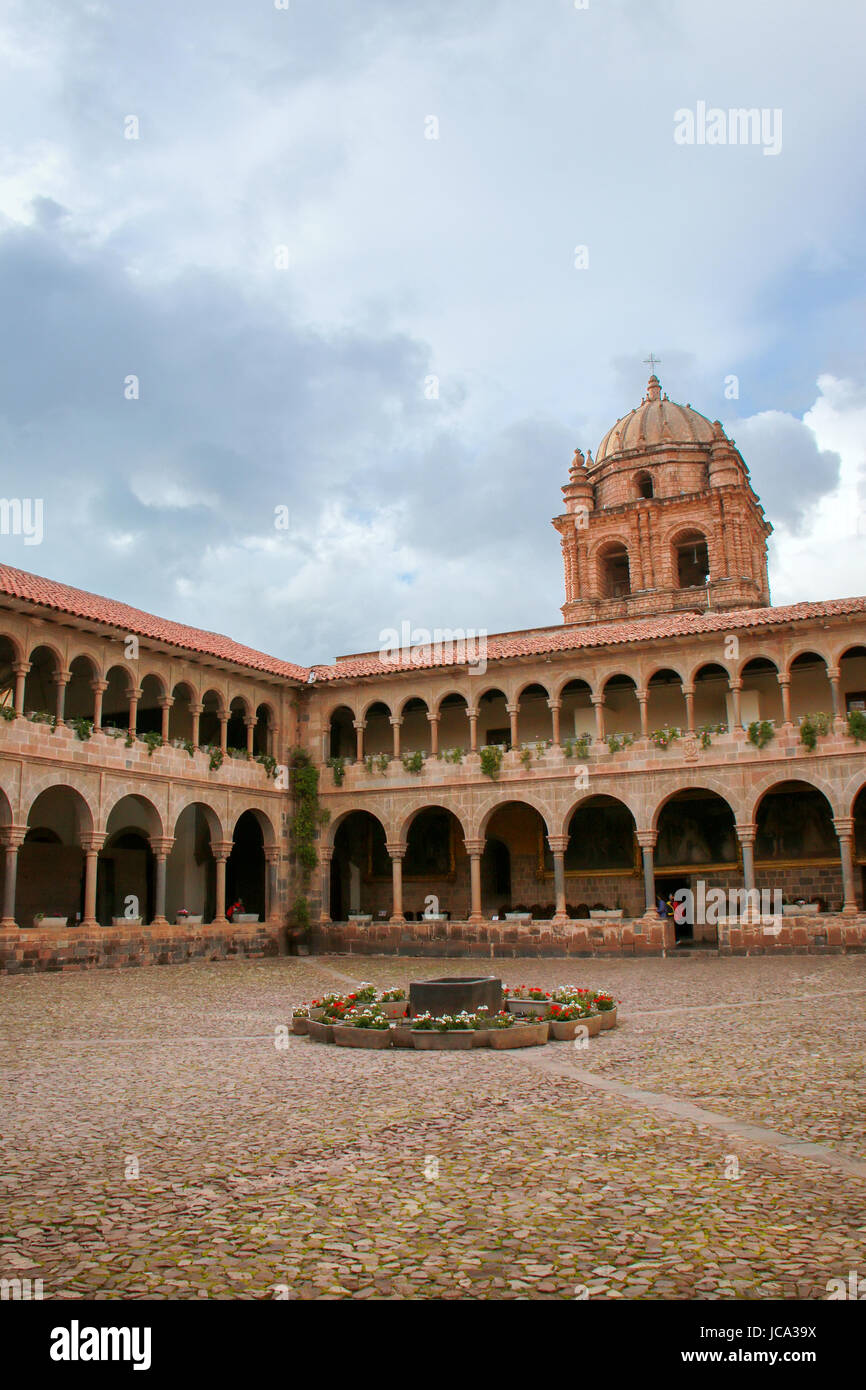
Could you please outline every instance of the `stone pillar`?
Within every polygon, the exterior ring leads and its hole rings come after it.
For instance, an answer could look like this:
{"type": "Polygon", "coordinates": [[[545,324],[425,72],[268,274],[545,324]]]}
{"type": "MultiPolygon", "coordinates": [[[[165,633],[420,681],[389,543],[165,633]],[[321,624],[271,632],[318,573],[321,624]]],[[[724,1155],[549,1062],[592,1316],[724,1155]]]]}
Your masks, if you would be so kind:
{"type": "Polygon", "coordinates": [[[732,695],[734,713],[733,726],[734,730],[740,730],[743,728],[741,712],[741,701],[740,697],[742,688],[742,681],[738,679],[732,679],[729,684],[732,695]]]}
{"type": "Polygon", "coordinates": [[[506,704],[506,708],[510,721],[510,738],[512,749],[519,749],[519,702],[511,704],[506,704]]]}
{"type": "Polygon", "coordinates": [[[686,734],[689,736],[694,736],[695,730],[694,705],[694,686],[684,686],[683,691],[686,707],[686,734]]]}
{"type": "Polygon", "coordinates": [[[551,711],[552,727],[552,742],[554,747],[561,747],[561,710],[562,704],[561,700],[548,699],[548,705],[551,711]]]}
{"type": "Polygon", "coordinates": [[[598,742],[604,742],[605,736],[604,705],[604,696],[592,694],[591,701],[595,709],[596,725],[596,737],[598,742]]]}
{"type": "Polygon", "coordinates": [[[366,728],[366,722],[362,720],[356,720],[352,722],[356,733],[356,761],[360,763],[364,757],[364,732],[366,728]]]}
{"type": "Polygon", "coordinates": [[[399,759],[401,754],[401,737],[400,732],[402,725],[402,718],[398,716],[389,716],[389,722],[392,726],[393,746],[393,755],[394,759],[399,759]]]}
{"type": "Polygon", "coordinates": [[[82,835],[82,845],[85,855],[85,875],[84,910],[81,927],[95,928],[99,925],[95,916],[98,855],[105,840],[105,834],[94,832],[82,835]]]}
{"type": "Polygon", "coordinates": [[[475,924],[485,923],[482,907],[481,872],[481,860],[486,841],[483,837],[474,839],[465,839],[464,843],[466,851],[470,861],[470,909],[469,922],[475,924]]]}
{"type": "Polygon", "coordinates": [[[15,684],[14,707],[19,714],[24,713],[24,701],[26,677],[31,668],[30,662],[16,662],[13,666],[13,671],[15,675],[15,684]]]}
{"type": "Polygon", "coordinates": [[[64,720],[65,693],[66,688],[71,678],[71,672],[67,670],[63,670],[54,673],[52,678],[56,688],[55,713],[58,724],[64,720]]]}
{"type": "Polygon", "coordinates": [[[645,898],[645,917],[659,920],[656,904],[656,894],[654,860],[654,850],[657,840],[657,832],[653,830],[637,831],[637,840],[642,852],[645,898]]]}
{"type": "Polygon", "coordinates": [[[101,729],[102,723],[103,696],[108,687],[108,682],[104,680],[94,680],[90,682],[94,695],[93,722],[94,729],[101,729]]]}
{"type": "Polygon", "coordinates": [[[5,855],[5,874],[2,919],[0,919],[0,929],[16,929],[15,912],[18,853],[28,828],[11,825],[3,827],[0,833],[0,842],[3,846],[5,855]]]}
{"type": "Polygon", "coordinates": [[[555,911],[553,923],[557,925],[565,924],[568,920],[566,901],[565,855],[568,845],[569,835],[548,836],[548,843],[553,855],[554,865],[555,911]]]}
{"type": "Polygon", "coordinates": [[[169,696],[160,696],[158,702],[162,712],[161,729],[161,736],[164,743],[168,743],[169,739],[169,731],[170,711],[174,702],[173,697],[169,696]]]}
{"type": "Polygon", "coordinates": [[[213,925],[227,925],[228,921],[225,915],[226,903],[226,863],[232,849],[232,841],[212,842],[212,853],[216,863],[216,898],[213,925]]]}
{"type": "Polygon", "coordinates": [[[218,718],[220,727],[219,742],[219,746],[224,756],[227,751],[227,726],[229,717],[227,712],[219,711],[218,718]]]}
{"type": "Polygon", "coordinates": [[[171,837],[151,837],[150,844],[155,857],[155,877],[154,914],[152,920],[152,925],[163,926],[169,925],[165,914],[166,897],[167,859],[175,840],[171,837]]]}
{"type": "Polygon", "coordinates": [[[478,724],[479,710],[467,707],[467,716],[469,720],[470,728],[470,751],[474,752],[478,752],[478,732],[477,728],[478,724]]]}
{"type": "Polygon", "coordinates": [[[648,717],[648,690],[637,690],[636,695],[639,705],[641,733],[642,739],[646,740],[649,738],[648,717]]]}
{"type": "Polygon", "coordinates": [[[244,723],[246,730],[246,751],[251,758],[254,753],[254,735],[257,722],[255,716],[248,716],[244,718],[244,723]]]}
{"type": "MultiPolygon", "coordinates": [[[[745,823],[743,824],[736,824],[735,828],[741,846],[743,863],[744,886],[749,893],[753,892],[756,888],[754,864],[754,844],[758,826],[754,823],[745,823]]],[[[749,920],[755,915],[748,905],[743,920],[749,920]]]]}
{"type": "Polygon", "coordinates": [[[129,693],[129,733],[134,737],[136,732],[137,722],[137,712],[138,702],[141,697],[142,692],[140,688],[132,688],[129,693]]]}
{"type": "Polygon", "coordinates": [[[398,924],[405,922],[405,918],[403,914],[402,887],[402,862],[407,846],[405,842],[388,842],[385,847],[391,859],[392,866],[393,900],[391,923],[398,924]]]}
{"type": "Polygon", "coordinates": [[[330,924],[332,920],[331,915],[331,864],[333,856],[333,846],[320,846],[319,851],[319,857],[321,873],[321,899],[320,922],[324,924],[330,924]]]}
{"type": "Polygon", "coordinates": [[[192,721],[191,740],[194,749],[198,749],[199,745],[200,727],[199,729],[200,716],[203,711],[204,707],[202,703],[198,703],[190,702],[189,707],[192,721]]]}
{"type": "Polygon", "coordinates": [[[779,684],[781,695],[783,714],[783,725],[790,727],[791,725],[790,688],[790,677],[779,677],[779,684]]]}
{"type": "Polygon", "coordinates": [[[841,678],[840,668],[834,667],[828,667],[827,673],[831,688],[832,714],[834,726],[837,732],[842,730],[845,722],[842,713],[841,678]]]}
{"type": "Polygon", "coordinates": [[[431,732],[431,757],[438,758],[439,754],[439,732],[440,714],[433,714],[428,712],[427,717],[430,724],[431,732]]]}
{"type": "Polygon", "coordinates": [[[279,906],[278,879],[279,846],[265,846],[264,853],[266,865],[266,881],[265,920],[272,924],[279,924],[282,920],[282,916],[279,906]]]}
{"type": "Polygon", "coordinates": [[[856,896],[854,865],[854,817],[834,818],[834,825],[839,841],[843,883],[843,913],[847,916],[857,915],[859,911],[856,896]]]}

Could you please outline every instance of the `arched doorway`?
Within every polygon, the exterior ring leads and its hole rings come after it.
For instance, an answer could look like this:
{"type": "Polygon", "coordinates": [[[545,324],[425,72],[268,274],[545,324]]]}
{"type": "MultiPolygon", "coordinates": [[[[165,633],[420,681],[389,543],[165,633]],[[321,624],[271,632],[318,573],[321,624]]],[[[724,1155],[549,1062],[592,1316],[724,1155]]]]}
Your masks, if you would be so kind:
{"type": "Polygon", "coordinates": [[[333,921],[346,921],[350,914],[364,914],[374,917],[391,915],[391,861],[386,849],[386,832],[381,822],[370,812],[358,810],[348,813],[338,824],[334,833],[331,865],[330,914],[333,921]]]}
{"type": "Polygon", "coordinates": [[[548,878],[545,861],[548,827],[538,809],[523,801],[511,800],[497,805],[486,820],[484,827],[485,849],[482,859],[482,907],[485,915],[501,917],[506,912],[529,912],[538,919],[549,919],[555,912],[552,867],[548,878]],[[509,893],[484,898],[484,871],[485,857],[488,865],[488,875],[499,864],[504,886],[507,866],[509,893]]]}
{"type": "Polygon", "coordinates": [[[74,921],[84,917],[84,878],[85,858],[81,839],[94,826],[90,810],[79,792],[63,784],[44,789],[34,800],[27,818],[27,833],[19,851],[16,898],[16,921],[29,924],[37,913],[74,921]]]}
{"type": "Polygon", "coordinates": [[[216,862],[213,855],[212,843],[223,839],[219,822],[212,808],[203,803],[195,802],[187,806],[178,816],[174,830],[174,843],[168,857],[166,876],[166,917],[172,922],[181,908],[185,908],[190,915],[202,917],[203,922],[212,922],[216,909],[216,862]]]}
{"type": "MultiPolygon", "coordinates": [[[[711,887],[727,890],[741,883],[742,872],[733,810],[724,798],[712,790],[695,787],[678,791],[664,803],[656,819],[657,840],[654,855],[657,896],[667,902],[680,889],[689,889],[697,903],[701,899],[699,883],[703,882],[706,891],[711,887]]],[[[677,942],[717,943],[717,924],[685,920],[675,924],[677,942]]]]}
{"type": "Polygon", "coordinates": [[[244,914],[257,914],[262,921],[266,915],[266,867],[263,831],[256,814],[249,809],[240,816],[235,826],[232,839],[232,849],[227,862],[226,873],[226,902],[228,907],[238,901],[242,901],[244,914]]]}
{"type": "MultiPolygon", "coordinates": [[[[639,853],[635,836],[635,822],[633,814],[625,804],[613,796],[600,794],[587,797],[575,808],[568,822],[568,843],[565,853],[567,912],[571,919],[585,919],[593,909],[622,910],[627,917],[641,916],[644,905],[639,853]]],[[[545,871],[553,876],[553,855],[545,848],[545,871]]]]}
{"type": "Polygon", "coordinates": [[[793,779],[775,785],[763,794],[756,809],[755,869],[757,886],[780,891],[788,901],[819,902],[823,910],[841,910],[843,895],[840,848],[834,825],[833,809],[825,794],[808,782],[793,779]]]}

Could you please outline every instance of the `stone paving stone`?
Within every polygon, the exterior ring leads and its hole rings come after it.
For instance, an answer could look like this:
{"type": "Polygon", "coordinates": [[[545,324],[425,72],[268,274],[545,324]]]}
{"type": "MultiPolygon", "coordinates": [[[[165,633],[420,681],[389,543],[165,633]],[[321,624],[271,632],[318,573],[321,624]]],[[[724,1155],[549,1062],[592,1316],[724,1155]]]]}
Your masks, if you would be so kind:
{"type": "MultiPolygon", "coordinates": [[[[582,1085],[578,1076],[544,1073],[505,1053],[378,1053],[318,1046],[293,1035],[282,1050],[274,1042],[293,1005],[346,982],[355,966],[381,987],[437,973],[465,973],[465,961],[366,958],[361,963],[334,956],[2,979],[2,1081],[9,1102],[0,1151],[0,1275],[42,1277],[48,1298],[274,1298],[282,1285],[292,1298],[575,1298],[584,1287],[592,1298],[823,1298],[828,1280],[862,1267],[866,1179],[836,1174],[808,1155],[777,1151],[582,1085]],[[725,1177],[731,1153],[738,1157],[739,1177],[725,1177]],[[438,1158],[438,1179],[425,1177],[428,1158],[438,1158]]],[[[866,1123],[862,1081],[866,1042],[866,957],[501,962],[507,983],[607,985],[621,1001],[620,1027],[593,1040],[576,1067],[864,1160],[866,1123]]],[[[537,1054],[573,1058],[566,1044],[551,1044],[537,1054]]]]}

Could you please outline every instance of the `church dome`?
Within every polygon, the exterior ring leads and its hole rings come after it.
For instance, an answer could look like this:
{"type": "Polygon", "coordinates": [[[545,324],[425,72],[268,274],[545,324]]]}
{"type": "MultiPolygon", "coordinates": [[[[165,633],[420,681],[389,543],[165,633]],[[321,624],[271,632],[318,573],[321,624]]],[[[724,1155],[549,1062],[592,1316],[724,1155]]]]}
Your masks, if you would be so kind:
{"type": "Polygon", "coordinates": [[[712,443],[715,436],[713,425],[707,418],[687,405],[679,405],[662,394],[658,378],[653,374],[649,380],[646,394],[640,405],[619,420],[605,435],[596,454],[595,466],[631,450],[644,450],[656,447],[712,443]]]}

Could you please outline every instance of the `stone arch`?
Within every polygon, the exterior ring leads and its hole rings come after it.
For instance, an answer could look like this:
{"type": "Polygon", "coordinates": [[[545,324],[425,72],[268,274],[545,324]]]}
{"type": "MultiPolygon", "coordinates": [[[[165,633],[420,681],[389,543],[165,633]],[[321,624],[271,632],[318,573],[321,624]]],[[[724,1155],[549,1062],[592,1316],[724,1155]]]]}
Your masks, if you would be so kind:
{"type": "Polygon", "coordinates": [[[514,796],[500,793],[496,800],[488,796],[483,804],[475,809],[470,825],[470,834],[467,838],[483,838],[496,811],[507,804],[514,803],[526,805],[539,814],[544,824],[546,834],[552,834],[555,823],[555,814],[549,805],[536,796],[515,791],[514,796]]]}
{"type": "Polygon", "coordinates": [[[691,524],[673,528],[669,534],[667,543],[669,551],[672,583],[674,588],[703,588],[710,581],[712,556],[709,536],[701,527],[691,524]]]}
{"type": "Polygon", "coordinates": [[[456,701],[462,701],[464,709],[469,708],[469,700],[463,691],[446,689],[433,699],[431,712],[435,714],[441,714],[443,704],[447,701],[453,702],[453,707],[456,707],[456,701]]]}
{"type": "Polygon", "coordinates": [[[752,787],[748,821],[755,823],[759,807],[766,795],[776,787],[791,783],[801,783],[822,794],[828,802],[835,817],[841,817],[847,814],[844,808],[848,803],[843,792],[830,781],[818,775],[811,765],[806,776],[802,767],[794,768],[789,771],[776,771],[768,774],[752,787]]]}
{"type": "Polygon", "coordinates": [[[102,829],[106,835],[114,833],[120,827],[111,825],[112,817],[122,803],[127,800],[134,801],[143,813],[144,827],[148,836],[152,838],[162,838],[165,834],[163,814],[152,800],[141,793],[129,790],[125,787],[118,787],[109,793],[102,814],[102,829]]]}
{"type": "Polygon", "coordinates": [[[636,500],[649,500],[653,498],[655,494],[654,484],[652,476],[649,471],[644,469],[635,474],[633,478],[633,492],[636,500]]]}
{"type": "Polygon", "coordinates": [[[58,648],[48,640],[38,643],[31,648],[27,659],[31,666],[25,678],[24,703],[25,712],[43,711],[49,713],[54,713],[57,700],[57,688],[54,677],[64,669],[63,658],[58,648]]]}
{"type": "Polygon", "coordinates": [[[88,651],[79,651],[69,662],[70,679],[65,692],[64,715],[67,720],[75,718],[94,719],[95,694],[93,684],[100,679],[100,668],[96,657],[88,651]]]}
{"type": "Polygon", "coordinates": [[[642,821],[643,807],[637,798],[628,792],[618,792],[615,796],[611,793],[601,793],[588,788],[569,802],[561,817],[555,833],[562,835],[567,835],[573,817],[576,811],[601,795],[609,796],[613,800],[618,801],[628,809],[634,820],[636,828],[641,827],[642,821]]]}
{"type": "Polygon", "coordinates": [[[12,825],[14,818],[11,800],[5,789],[0,785],[0,825],[12,825]]]}
{"type": "Polygon", "coordinates": [[[173,827],[173,835],[177,836],[178,823],[182,815],[191,807],[199,807],[209,830],[212,842],[220,842],[226,839],[222,818],[213,806],[202,800],[197,791],[191,789],[181,803],[172,805],[173,827]]]}
{"type": "Polygon", "coordinates": [[[70,798],[70,805],[73,815],[71,824],[74,828],[74,838],[63,843],[81,843],[82,837],[93,832],[95,819],[91,806],[81,791],[72,781],[72,774],[60,774],[48,779],[47,784],[33,787],[24,815],[24,821],[30,828],[33,815],[38,818],[46,807],[53,811],[48,795],[57,792],[70,798]]]}
{"type": "Polygon", "coordinates": [[[829,667],[832,663],[828,653],[821,651],[814,645],[804,641],[790,651],[785,659],[784,668],[784,674],[790,678],[794,663],[800,660],[804,657],[813,656],[823,661],[825,668],[829,667]]]}
{"type": "Polygon", "coordinates": [[[193,722],[191,706],[198,703],[197,691],[192,683],[185,678],[174,683],[171,694],[173,702],[169,714],[169,740],[184,740],[192,742],[193,722]]]}
{"type": "Polygon", "coordinates": [[[370,711],[377,705],[382,705],[387,713],[389,717],[394,713],[392,703],[372,693],[361,705],[359,716],[359,720],[366,720],[370,711]]]}
{"type": "Polygon", "coordinates": [[[135,674],[128,664],[115,663],[106,671],[105,678],[108,685],[103,695],[102,728],[127,728],[129,724],[130,695],[132,690],[136,688],[135,674]]]}
{"type": "Polygon", "coordinates": [[[233,837],[239,821],[243,815],[250,814],[256,819],[262,832],[264,846],[269,847],[277,846],[278,840],[277,831],[269,814],[261,808],[253,806],[248,806],[239,811],[234,817],[231,829],[233,837]]]}
{"type": "Polygon", "coordinates": [[[366,702],[362,711],[361,718],[366,725],[364,732],[364,756],[391,756],[394,744],[393,739],[394,730],[390,722],[392,715],[391,706],[383,700],[371,699],[366,702]]]}
{"type": "Polygon", "coordinates": [[[585,686],[591,694],[596,693],[596,685],[591,677],[591,673],[583,676],[577,676],[572,673],[566,672],[559,677],[552,686],[551,698],[561,700],[568,686],[572,684],[585,686]]]}
{"type": "Polygon", "coordinates": [[[384,811],[379,807],[374,807],[366,803],[353,805],[341,808],[339,814],[333,816],[327,827],[327,833],[326,846],[333,849],[337,832],[348,817],[358,812],[367,812],[380,824],[387,840],[391,838],[393,827],[384,811]]]}
{"type": "Polygon", "coordinates": [[[597,593],[604,598],[620,598],[628,596],[632,591],[630,554],[628,541],[608,537],[594,551],[594,569],[597,593]]]}
{"type": "Polygon", "coordinates": [[[332,707],[328,716],[327,725],[325,759],[332,757],[341,757],[354,760],[356,752],[356,739],[354,727],[356,716],[354,708],[343,701],[332,707]]]}
{"type": "Polygon", "coordinates": [[[278,726],[276,708],[270,700],[259,701],[255,709],[256,722],[253,735],[253,752],[255,756],[264,755],[273,755],[275,742],[277,738],[278,726]]]}
{"type": "Polygon", "coordinates": [[[404,843],[407,839],[409,830],[412,824],[422,811],[433,810],[439,810],[449,812],[456,820],[463,838],[466,839],[466,824],[460,813],[452,807],[438,801],[427,798],[418,801],[407,811],[404,805],[401,809],[399,827],[397,834],[397,840],[404,843]]]}
{"type": "Polygon", "coordinates": [[[10,660],[16,663],[21,663],[27,660],[24,654],[24,645],[19,637],[6,629],[0,631],[0,642],[6,642],[10,650],[10,660]]]}
{"type": "Polygon", "coordinates": [[[688,786],[678,783],[662,794],[655,804],[648,818],[648,826],[654,830],[658,829],[659,818],[666,805],[676,797],[687,791],[702,790],[711,793],[727,803],[736,823],[744,812],[744,808],[732,794],[732,788],[716,776],[700,771],[700,783],[688,786]]]}

